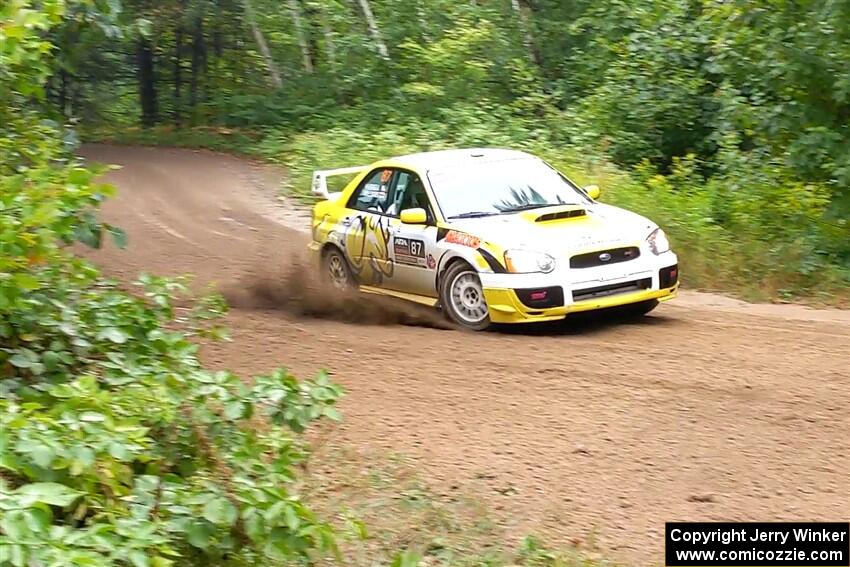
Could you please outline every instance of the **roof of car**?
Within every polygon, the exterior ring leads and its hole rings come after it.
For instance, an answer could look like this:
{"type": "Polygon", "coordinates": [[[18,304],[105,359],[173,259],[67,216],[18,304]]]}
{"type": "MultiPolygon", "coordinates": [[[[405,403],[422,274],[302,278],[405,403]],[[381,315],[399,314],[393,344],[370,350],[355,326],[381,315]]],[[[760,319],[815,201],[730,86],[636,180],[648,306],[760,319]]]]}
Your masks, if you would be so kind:
{"type": "Polygon", "coordinates": [[[467,162],[480,161],[485,162],[502,161],[534,157],[529,154],[520,151],[500,148],[465,148],[463,149],[455,149],[416,153],[392,158],[392,161],[416,168],[423,169],[437,169],[462,165],[467,162]]]}

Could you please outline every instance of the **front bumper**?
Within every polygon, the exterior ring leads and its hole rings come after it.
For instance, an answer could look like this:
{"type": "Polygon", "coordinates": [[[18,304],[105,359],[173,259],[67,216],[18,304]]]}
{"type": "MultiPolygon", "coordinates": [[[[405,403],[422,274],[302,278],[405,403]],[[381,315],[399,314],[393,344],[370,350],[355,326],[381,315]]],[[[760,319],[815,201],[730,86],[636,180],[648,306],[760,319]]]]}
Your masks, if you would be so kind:
{"type": "Polygon", "coordinates": [[[514,274],[480,273],[491,321],[495,323],[516,323],[550,321],[564,318],[570,313],[615,307],[650,300],[666,301],[675,297],[679,286],[678,278],[677,257],[672,251],[659,256],[643,257],[636,261],[592,268],[556,270],[548,274],[514,274]],[[535,290],[546,291],[549,297],[554,297],[556,305],[546,306],[546,301],[539,302],[529,301],[529,297],[535,290]],[[670,270],[676,265],[674,281],[669,280],[670,270]]]}

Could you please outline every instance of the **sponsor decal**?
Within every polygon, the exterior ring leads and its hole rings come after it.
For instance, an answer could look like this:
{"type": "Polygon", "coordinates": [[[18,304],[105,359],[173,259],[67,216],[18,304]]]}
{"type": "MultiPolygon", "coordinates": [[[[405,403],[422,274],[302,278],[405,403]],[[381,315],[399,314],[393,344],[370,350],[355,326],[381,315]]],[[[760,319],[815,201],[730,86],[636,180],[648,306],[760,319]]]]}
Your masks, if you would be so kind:
{"type": "Polygon", "coordinates": [[[396,263],[423,267],[427,264],[425,252],[424,241],[402,237],[394,237],[393,242],[393,247],[396,263]]]}
{"type": "Polygon", "coordinates": [[[461,232],[454,230],[449,230],[445,236],[445,241],[448,243],[456,244],[473,248],[478,248],[481,242],[480,238],[461,232]]]}
{"type": "Polygon", "coordinates": [[[429,254],[427,256],[427,267],[430,269],[435,269],[436,267],[436,261],[433,255],[429,254]]]}
{"type": "Polygon", "coordinates": [[[388,242],[391,236],[386,218],[378,215],[360,214],[353,217],[347,217],[340,222],[340,234],[338,238],[343,246],[352,271],[361,283],[379,284],[386,278],[392,278],[394,265],[389,256],[388,242]]]}
{"type": "Polygon", "coordinates": [[[363,188],[358,198],[358,202],[364,199],[368,199],[374,201],[382,201],[386,198],[387,192],[387,186],[379,184],[366,184],[363,188]]]}

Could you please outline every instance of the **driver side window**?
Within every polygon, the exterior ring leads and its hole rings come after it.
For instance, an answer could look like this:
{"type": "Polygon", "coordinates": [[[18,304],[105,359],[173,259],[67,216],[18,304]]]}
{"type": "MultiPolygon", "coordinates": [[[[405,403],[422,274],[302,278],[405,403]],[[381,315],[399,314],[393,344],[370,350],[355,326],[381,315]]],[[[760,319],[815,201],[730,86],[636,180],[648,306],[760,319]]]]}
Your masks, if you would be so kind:
{"type": "Polygon", "coordinates": [[[393,173],[393,169],[379,169],[369,175],[352,196],[348,204],[348,208],[379,214],[384,214],[387,207],[393,173]]]}

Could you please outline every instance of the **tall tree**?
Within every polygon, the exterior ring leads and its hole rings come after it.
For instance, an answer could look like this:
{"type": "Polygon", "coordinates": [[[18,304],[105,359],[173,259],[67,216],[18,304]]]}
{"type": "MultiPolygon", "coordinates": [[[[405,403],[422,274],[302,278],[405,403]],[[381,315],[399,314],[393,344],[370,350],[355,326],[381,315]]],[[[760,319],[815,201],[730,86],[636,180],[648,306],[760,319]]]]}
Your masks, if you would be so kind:
{"type": "Polygon", "coordinates": [[[155,59],[154,50],[150,38],[141,33],[137,40],[137,72],[141,111],[141,122],[143,126],[152,126],[158,122],[158,104],[155,77],[155,59]]]}
{"type": "Polygon", "coordinates": [[[283,88],[283,82],[276,63],[272,55],[264,36],[257,23],[255,14],[250,0],[242,0],[245,16],[251,29],[252,34],[269,73],[269,78],[273,86],[278,89],[283,88]]]}
{"type": "Polygon", "coordinates": [[[389,60],[389,52],[384,41],[375,17],[370,5],[369,0],[358,0],[359,5],[367,24],[367,28],[371,37],[376,50],[383,59],[389,60]]]}
{"type": "Polygon", "coordinates": [[[296,38],[300,48],[302,57],[302,61],[305,72],[309,73],[313,73],[314,69],[313,56],[310,47],[308,36],[303,23],[301,15],[301,9],[298,0],[288,0],[289,9],[293,22],[296,38]]]}
{"type": "Polygon", "coordinates": [[[203,12],[196,12],[194,15],[192,29],[192,49],[191,64],[190,87],[190,103],[193,113],[197,107],[198,100],[199,78],[201,73],[206,69],[207,59],[203,12]]]}
{"type": "Polygon", "coordinates": [[[175,40],[173,70],[173,102],[172,117],[175,124],[179,125],[182,120],[181,110],[182,102],[181,98],[182,82],[182,62],[183,40],[183,26],[181,18],[175,26],[175,40]]]}
{"type": "Polygon", "coordinates": [[[538,58],[535,51],[532,27],[529,14],[530,8],[523,6],[520,0],[511,0],[512,8],[519,22],[519,27],[522,31],[523,39],[523,44],[527,53],[530,63],[537,63],[538,58]]]}

